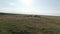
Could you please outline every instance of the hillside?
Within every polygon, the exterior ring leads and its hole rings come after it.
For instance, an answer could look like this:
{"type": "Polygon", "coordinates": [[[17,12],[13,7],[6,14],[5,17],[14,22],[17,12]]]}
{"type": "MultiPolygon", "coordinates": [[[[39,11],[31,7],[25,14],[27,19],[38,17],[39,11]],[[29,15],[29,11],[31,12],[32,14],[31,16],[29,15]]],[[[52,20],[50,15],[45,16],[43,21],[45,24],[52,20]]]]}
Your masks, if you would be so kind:
{"type": "Polygon", "coordinates": [[[1,15],[1,12],[0,15],[0,34],[60,34],[60,17],[50,16],[45,16],[31,15],[24,15],[20,14],[22,15],[17,15],[13,14],[13,15],[6,14],[6,13],[1,15]]]}

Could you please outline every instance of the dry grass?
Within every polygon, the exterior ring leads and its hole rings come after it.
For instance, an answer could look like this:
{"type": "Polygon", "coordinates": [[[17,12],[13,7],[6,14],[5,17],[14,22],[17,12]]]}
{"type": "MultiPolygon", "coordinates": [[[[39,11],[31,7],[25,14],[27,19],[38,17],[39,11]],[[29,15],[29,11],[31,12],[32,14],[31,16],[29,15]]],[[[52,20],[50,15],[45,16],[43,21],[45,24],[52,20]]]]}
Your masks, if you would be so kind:
{"type": "Polygon", "coordinates": [[[27,15],[4,15],[0,16],[0,34],[60,34],[60,20],[59,22],[60,19],[57,19],[58,18],[60,17],[51,17],[51,18],[47,16],[45,17],[46,16],[41,17],[43,16],[33,16],[29,15],[31,16],[27,15]],[[55,19],[55,18],[56,18],[56,19],[55,19]]]}

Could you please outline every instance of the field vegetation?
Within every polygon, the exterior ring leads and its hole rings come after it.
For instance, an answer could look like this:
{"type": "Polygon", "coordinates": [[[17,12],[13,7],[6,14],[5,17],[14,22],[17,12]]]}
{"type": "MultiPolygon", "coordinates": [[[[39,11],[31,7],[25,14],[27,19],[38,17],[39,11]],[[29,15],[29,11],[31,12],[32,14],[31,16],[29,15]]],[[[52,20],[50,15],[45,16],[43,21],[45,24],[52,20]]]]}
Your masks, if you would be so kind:
{"type": "Polygon", "coordinates": [[[51,16],[45,16],[31,15],[11,15],[5,14],[7,15],[3,14],[0,14],[0,34],[60,34],[60,17],[57,17],[53,16],[55,17],[51,16]]]}

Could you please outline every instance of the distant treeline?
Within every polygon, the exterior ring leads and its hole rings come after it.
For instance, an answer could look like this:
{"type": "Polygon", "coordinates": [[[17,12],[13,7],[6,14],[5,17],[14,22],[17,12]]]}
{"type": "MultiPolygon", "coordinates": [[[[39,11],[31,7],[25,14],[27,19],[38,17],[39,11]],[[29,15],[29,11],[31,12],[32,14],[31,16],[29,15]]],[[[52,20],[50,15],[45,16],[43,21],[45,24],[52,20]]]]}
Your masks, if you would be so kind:
{"type": "Polygon", "coordinates": [[[7,13],[0,13],[0,15],[17,15],[19,14],[15,14],[7,13]]]}
{"type": "Polygon", "coordinates": [[[24,17],[39,17],[40,18],[42,16],[38,15],[28,15],[24,17]]]}
{"type": "MultiPolygon", "coordinates": [[[[21,15],[23,14],[18,14],[6,13],[0,13],[0,15],[21,15]]],[[[26,15],[23,17],[39,17],[40,18],[42,16],[38,15],[26,15]]]]}

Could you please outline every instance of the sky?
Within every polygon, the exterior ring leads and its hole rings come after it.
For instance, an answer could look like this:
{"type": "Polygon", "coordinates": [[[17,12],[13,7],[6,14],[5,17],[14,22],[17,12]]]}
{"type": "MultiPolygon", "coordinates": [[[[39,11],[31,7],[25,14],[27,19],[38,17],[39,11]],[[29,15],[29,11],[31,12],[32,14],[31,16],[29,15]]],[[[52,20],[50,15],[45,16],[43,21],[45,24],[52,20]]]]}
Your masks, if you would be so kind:
{"type": "Polygon", "coordinates": [[[43,15],[51,15],[60,16],[60,0],[0,0],[0,12],[11,13],[26,14],[30,14],[43,15]]]}

